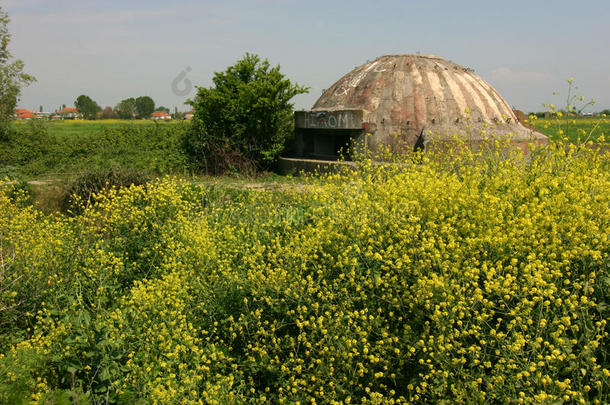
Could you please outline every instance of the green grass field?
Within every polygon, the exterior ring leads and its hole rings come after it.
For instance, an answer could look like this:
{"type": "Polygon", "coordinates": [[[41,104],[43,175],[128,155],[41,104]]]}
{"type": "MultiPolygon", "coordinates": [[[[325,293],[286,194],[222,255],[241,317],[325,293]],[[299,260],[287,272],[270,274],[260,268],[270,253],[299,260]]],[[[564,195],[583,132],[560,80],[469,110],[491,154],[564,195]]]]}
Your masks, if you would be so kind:
{"type": "Polygon", "coordinates": [[[605,135],[602,142],[606,143],[610,141],[610,117],[564,117],[557,119],[540,119],[533,121],[540,132],[552,139],[559,139],[566,137],[570,142],[586,141],[590,140],[595,141],[601,141],[600,136],[605,135]]]}
{"type": "MultiPolygon", "coordinates": [[[[115,119],[111,120],[95,120],[91,121],[85,120],[75,120],[51,121],[47,123],[47,127],[49,134],[58,138],[57,139],[87,136],[91,136],[101,132],[105,129],[128,128],[154,128],[156,124],[161,127],[175,126],[181,123],[181,121],[171,121],[167,122],[148,120],[124,120],[115,119]]],[[[30,124],[26,121],[17,121],[12,124],[18,130],[30,124]]]]}
{"type": "MultiPolygon", "coordinates": [[[[539,119],[533,122],[538,130],[552,139],[558,139],[566,136],[572,142],[587,140],[597,141],[602,134],[606,138],[610,135],[610,117],[563,117],[559,119],[539,119]]],[[[115,120],[98,120],[94,121],[78,120],[54,121],[47,124],[48,133],[58,139],[72,139],[76,137],[89,137],[102,132],[106,129],[131,128],[137,129],[161,127],[165,128],[183,124],[179,121],[171,121],[167,122],[148,120],[135,120],[131,121],[114,119],[115,120]]],[[[12,125],[18,130],[30,124],[27,122],[16,122],[12,125]]],[[[604,142],[610,141],[605,138],[604,142]]]]}

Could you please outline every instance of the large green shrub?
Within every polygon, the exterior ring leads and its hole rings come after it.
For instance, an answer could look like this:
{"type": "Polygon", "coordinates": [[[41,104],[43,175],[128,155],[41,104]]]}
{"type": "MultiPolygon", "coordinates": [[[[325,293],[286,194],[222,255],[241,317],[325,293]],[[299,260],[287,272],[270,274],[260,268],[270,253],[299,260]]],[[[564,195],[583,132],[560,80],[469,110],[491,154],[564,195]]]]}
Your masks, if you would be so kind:
{"type": "Polygon", "coordinates": [[[186,149],[198,167],[209,172],[216,172],[230,170],[239,170],[268,167],[282,150],[286,139],[292,133],[292,105],[289,101],[296,95],[306,92],[307,88],[292,83],[281,74],[279,65],[272,68],[267,60],[262,60],[256,55],[246,54],[246,56],[224,72],[216,73],[213,80],[214,86],[210,88],[199,87],[196,99],[190,102],[195,110],[192,127],[186,139],[186,149]]]}
{"type": "Polygon", "coordinates": [[[86,207],[91,205],[95,200],[95,194],[114,187],[128,187],[132,185],[143,185],[152,179],[145,172],[129,168],[111,168],[109,169],[93,169],[79,175],[65,188],[62,200],[62,207],[65,211],[69,209],[74,212],[80,212],[86,207]]]}
{"type": "Polygon", "coordinates": [[[25,172],[40,173],[44,171],[47,166],[46,162],[59,158],[54,152],[57,150],[58,144],[57,139],[50,135],[48,129],[47,124],[41,120],[32,120],[9,129],[0,143],[0,168],[4,169],[8,167],[14,168],[15,172],[22,174],[25,172]]]}

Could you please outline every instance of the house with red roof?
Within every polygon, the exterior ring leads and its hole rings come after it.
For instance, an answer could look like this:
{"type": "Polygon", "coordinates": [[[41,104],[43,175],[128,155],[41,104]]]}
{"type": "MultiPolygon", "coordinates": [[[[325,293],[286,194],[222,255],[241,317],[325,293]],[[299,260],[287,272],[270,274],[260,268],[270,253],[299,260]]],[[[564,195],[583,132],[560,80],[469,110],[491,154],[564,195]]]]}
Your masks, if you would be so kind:
{"type": "Polygon", "coordinates": [[[163,119],[163,120],[167,119],[171,119],[171,115],[164,111],[156,111],[152,113],[151,118],[154,119],[163,119]]]}
{"type": "Polygon", "coordinates": [[[57,115],[59,115],[64,119],[77,119],[81,118],[81,114],[80,114],[78,109],[76,108],[70,108],[68,107],[63,109],[56,112],[57,115]]]}
{"type": "Polygon", "coordinates": [[[33,110],[21,109],[14,109],[14,117],[17,119],[25,119],[36,118],[35,114],[33,110]]]}
{"type": "Polygon", "coordinates": [[[18,119],[27,119],[38,118],[38,116],[33,112],[21,112],[23,113],[19,113],[16,117],[18,119]]]}

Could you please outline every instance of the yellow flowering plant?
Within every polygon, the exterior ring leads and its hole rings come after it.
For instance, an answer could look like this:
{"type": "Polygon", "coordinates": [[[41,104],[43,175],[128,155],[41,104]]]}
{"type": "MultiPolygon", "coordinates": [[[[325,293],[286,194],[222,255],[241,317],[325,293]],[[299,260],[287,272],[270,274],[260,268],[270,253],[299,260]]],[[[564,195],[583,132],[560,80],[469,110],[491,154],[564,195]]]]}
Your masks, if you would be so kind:
{"type": "MultiPolygon", "coordinates": [[[[543,103],[542,106],[546,108],[545,118],[540,120],[535,114],[530,115],[527,124],[532,125],[549,137],[557,141],[563,141],[572,145],[572,143],[590,147],[595,144],[602,144],[606,142],[606,138],[605,133],[610,125],[608,119],[604,113],[594,114],[590,112],[585,113],[586,108],[593,107],[596,103],[596,99],[585,100],[585,97],[577,94],[578,88],[575,83],[574,78],[570,77],[567,81],[568,85],[566,97],[564,106],[560,109],[552,103],[543,103]]],[[[559,95],[555,91],[553,95],[559,95]]]]}
{"type": "Polygon", "coordinates": [[[196,186],[173,178],[158,179],[144,186],[106,190],[93,196],[96,201],[76,216],[47,215],[19,204],[8,183],[0,191],[0,326],[0,403],[48,403],[62,400],[121,403],[339,403],[599,403],[610,402],[608,359],[608,294],[610,290],[610,157],[594,149],[531,145],[527,156],[491,136],[488,144],[466,149],[457,140],[453,150],[434,150],[412,157],[385,156],[394,163],[382,164],[365,157],[349,169],[310,180],[307,186],[261,191],[196,186]]]}

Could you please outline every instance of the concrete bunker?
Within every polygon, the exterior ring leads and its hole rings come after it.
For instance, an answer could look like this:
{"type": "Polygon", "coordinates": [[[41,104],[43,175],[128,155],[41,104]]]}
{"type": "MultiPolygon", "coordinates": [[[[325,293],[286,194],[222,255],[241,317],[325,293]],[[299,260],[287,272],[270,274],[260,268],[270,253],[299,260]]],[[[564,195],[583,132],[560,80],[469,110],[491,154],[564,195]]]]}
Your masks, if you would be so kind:
{"type": "Polygon", "coordinates": [[[295,152],[297,156],[306,157],[316,159],[332,160],[342,157],[350,161],[351,154],[360,145],[364,145],[366,130],[363,120],[363,110],[345,110],[323,111],[295,111],[295,152]]]}
{"type": "Polygon", "coordinates": [[[548,141],[544,135],[522,126],[508,104],[491,85],[487,83],[472,70],[432,55],[414,54],[381,56],[356,68],[341,78],[325,91],[310,110],[295,112],[295,140],[291,153],[293,159],[333,161],[342,156],[348,160],[352,157],[347,152],[365,149],[373,152],[382,146],[391,146],[398,143],[409,148],[428,144],[431,140],[450,141],[456,134],[474,143],[481,142],[491,133],[500,138],[509,138],[512,144],[524,148],[530,141],[541,142],[548,141]]]}

